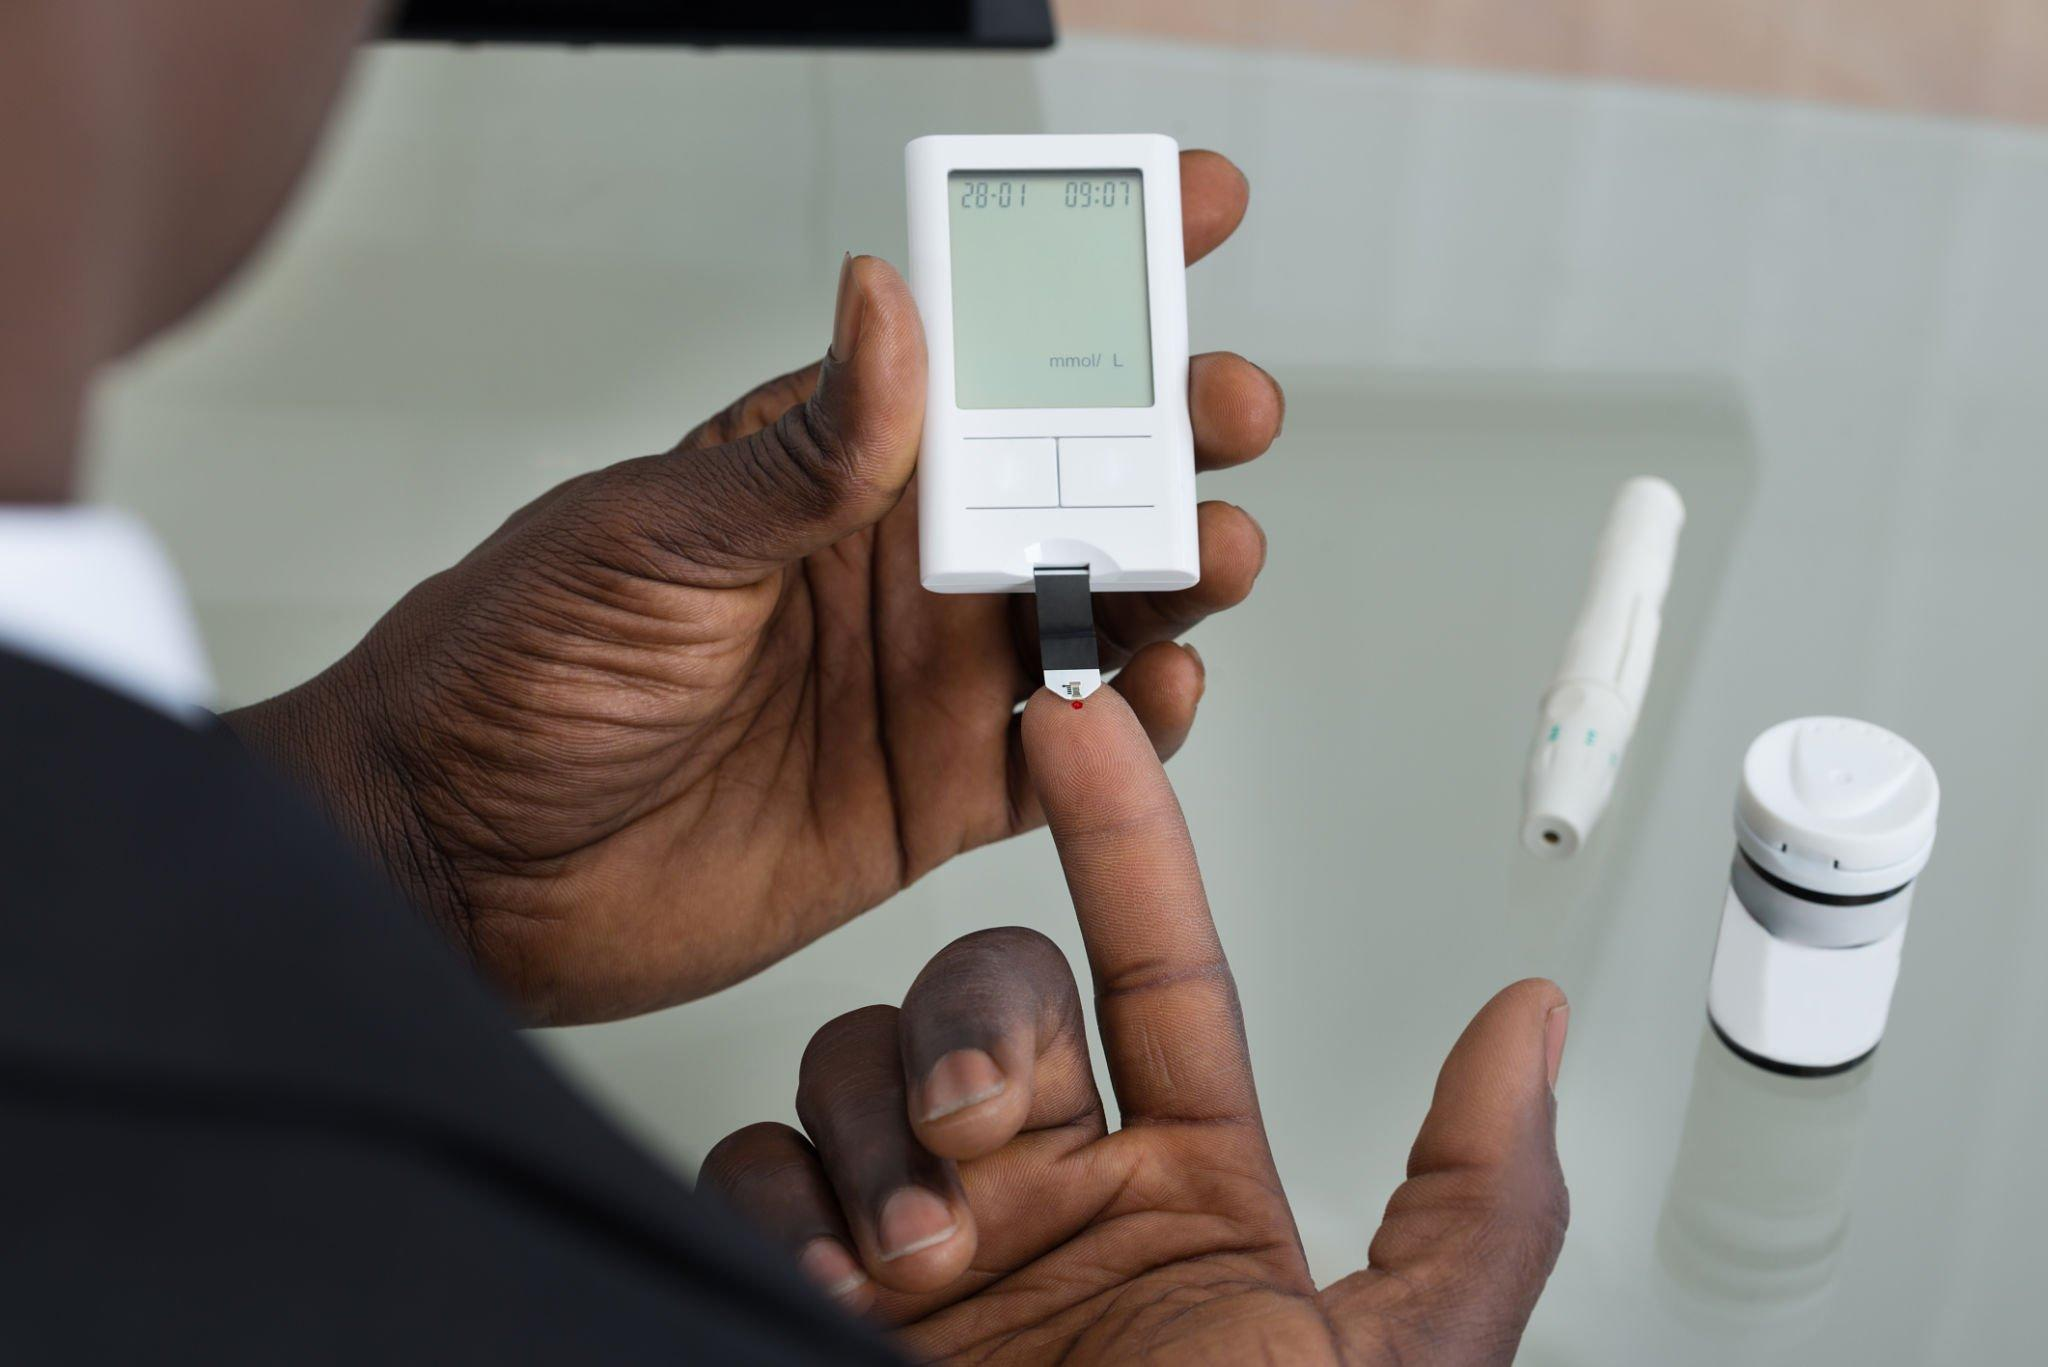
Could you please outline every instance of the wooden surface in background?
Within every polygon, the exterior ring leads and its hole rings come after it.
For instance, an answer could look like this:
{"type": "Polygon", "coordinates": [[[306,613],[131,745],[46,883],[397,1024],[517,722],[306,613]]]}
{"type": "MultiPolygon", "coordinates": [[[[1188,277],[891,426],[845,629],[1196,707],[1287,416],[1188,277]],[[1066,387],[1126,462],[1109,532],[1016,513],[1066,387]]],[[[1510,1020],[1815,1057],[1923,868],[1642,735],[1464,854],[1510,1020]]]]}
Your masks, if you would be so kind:
{"type": "Polygon", "coordinates": [[[1915,111],[2048,122],[2048,0],[1056,0],[1063,30],[1127,33],[1415,62],[1696,87],[1915,111]]]}

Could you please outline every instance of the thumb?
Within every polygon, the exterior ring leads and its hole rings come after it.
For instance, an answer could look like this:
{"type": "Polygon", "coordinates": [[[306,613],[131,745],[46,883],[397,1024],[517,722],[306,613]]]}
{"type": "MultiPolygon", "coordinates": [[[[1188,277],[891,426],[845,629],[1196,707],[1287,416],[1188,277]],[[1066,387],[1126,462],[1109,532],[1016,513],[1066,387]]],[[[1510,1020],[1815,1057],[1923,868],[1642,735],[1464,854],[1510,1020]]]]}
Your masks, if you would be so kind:
{"type": "Polygon", "coordinates": [[[813,392],[770,424],[733,440],[624,463],[605,472],[604,498],[629,513],[627,521],[662,559],[679,558],[694,578],[746,582],[873,524],[894,506],[913,474],[922,426],[926,369],[923,333],[914,300],[899,273],[880,258],[846,256],[836,294],[830,345],[813,392]]]}
{"type": "Polygon", "coordinates": [[[1564,997],[1553,982],[1532,978],[1503,989],[1472,1020],[1442,1067],[1432,1104],[1410,1156],[1407,1181],[1395,1190],[1371,1246],[1369,1266],[1327,1289],[1324,1304],[1341,1333],[1367,1359],[1509,1363],[1559,1253],[1568,1220],[1568,1199],[1555,1148],[1553,1086],[1569,1011],[1564,997]]]}

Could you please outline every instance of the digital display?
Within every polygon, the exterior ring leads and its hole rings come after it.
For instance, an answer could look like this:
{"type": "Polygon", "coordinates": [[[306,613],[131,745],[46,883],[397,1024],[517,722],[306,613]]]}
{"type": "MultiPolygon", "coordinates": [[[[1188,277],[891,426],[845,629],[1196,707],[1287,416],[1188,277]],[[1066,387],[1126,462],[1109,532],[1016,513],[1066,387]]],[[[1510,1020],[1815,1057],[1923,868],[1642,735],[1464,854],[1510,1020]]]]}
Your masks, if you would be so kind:
{"type": "Polygon", "coordinates": [[[961,409],[1152,406],[1153,390],[1142,175],[1136,170],[957,171],[948,176],[956,402],[961,409]]]}

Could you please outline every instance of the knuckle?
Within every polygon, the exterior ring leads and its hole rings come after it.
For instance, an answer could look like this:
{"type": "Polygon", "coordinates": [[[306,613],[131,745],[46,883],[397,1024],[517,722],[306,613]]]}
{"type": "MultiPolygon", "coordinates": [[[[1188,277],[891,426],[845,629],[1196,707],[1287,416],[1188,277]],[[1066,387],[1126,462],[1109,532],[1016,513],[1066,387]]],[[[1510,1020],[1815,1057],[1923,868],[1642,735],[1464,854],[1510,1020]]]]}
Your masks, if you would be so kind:
{"type": "Polygon", "coordinates": [[[824,404],[813,401],[790,407],[769,430],[774,436],[771,454],[781,457],[775,464],[787,480],[786,494],[820,515],[862,494],[867,482],[859,448],[833,420],[824,404]]]}
{"type": "Polygon", "coordinates": [[[930,1049],[943,1049],[1029,1022],[1047,1007],[1079,1000],[1073,974],[1064,952],[1046,935],[1034,929],[1011,926],[978,931],[954,941],[932,959],[914,982],[905,1000],[918,1055],[930,1049]]]}
{"type": "Polygon", "coordinates": [[[737,1130],[720,1140],[706,1156],[700,1168],[698,1185],[727,1194],[777,1178],[805,1162],[802,1139],[786,1126],[773,1122],[758,1122],[737,1130]]]}
{"type": "Polygon", "coordinates": [[[865,496],[870,482],[854,448],[842,440],[819,404],[804,401],[786,409],[774,422],[738,433],[723,442],[686,445],[668,454],[621,462],[579,479],[573,497],[558,505],[557,532],[572,541],[579,560],[594,560],[629,576],[659,579],[676,577],[690,567],[717,569],[750,561],[767,522],[779,527],[800,527],[829,520],[851,501],[865,496]]]}
{"type": "Polygon", "coordinates": [[[792,408],[805,402],[815,389],[820,369],[816,361],[768,381],[741,401],[741,419],[748,429],[765,426],[775,421],[792,408]]]}
{"type": "Polygon", "coordinates": [[[655,459],[636,472],[637,497],[615,499],[618,517],[631,521],[641,541],[652,545],[662,557],[715,568],[749,561],[766,525],[787,529],[826,523],[870,495],[872,484],[856,445],[844,439],[821,404],[811,400],[788,407],[774,421],[737,435],[724,443],[655,459]]]}
{"type": "Polygon", "coordinates": [[[1561,1243],[1568,1216],[1568,1202],[1561,1177],[1553,1168],[1532,1175],[1521,1166],[1471,1165],[1437,1170],[1408,1180],[1395,1190],[1387,1209],[1389,1226],[1399,1229],[1419,1246],[1496,1248],[1505,1243],[1526,1243],[1534,1249],[1561,1243]]]}
{"type": "Polygon", "coordinates": [[[792,406],[802,402],[814,387],[818,367],[815,362],[771,379],[742,395],[692,430],[677,445],[676,450],[688,450],[729,443],[771,424],[792,406]]]}
{"type": "Polygon", "coordinates": [[[1056,961],[1063,966],[1066,960],[1057,945],[1042,932],[1027,927],[1009,926],[981,930],[959,938],[936,955],[926,971],[941,970],[950,973],[992,971],[1012,973],[1020,966],[1036,967],[1056,961]]]}
{"type": "Polygon", "coordinates": [[[705,420],[685,434],[675,447],[679,452],[724,444],[734,439],[741,429],[740,418],[743,399],[734,402],[705,420]]]}
{"type": "Polygon", "coordinates": [[[1485,1263],[1515,1271],[1515,1285],[1541,1284],[1561,1252],[1569,1222],[1569,1196],[1560,1171],[1553,1162],[1532,1170],[1527,1164],[1497,1169],[1485,1174],[1474,1197],[1474,1242],[1485,1263]]]}
{"type": "Polygon", "coordinates": [[[796,1101],[798,1113],[807,1128],[817,1133],[814,1122],[827,1124],[848,1098],[874,1092],[889,1076],[883,1064],[892,1065],[897,1056],[897,1007],[873,1004],[838,1016],[814,1032],[800,1061],[796,1101]]]}
{"type": "Polygon", "coordinates": [[[527,548],[558,574],[568,570],[587,577],[590,588],[674,577],[681,563],[701,563],[718,542],[719,504],[685,473],[698,469],[698,456],[680,458],[646,457],[622,461],[573,480],[545,522],[533,525],[527,548]]]}
{"type": "Polygon", "coordinates": [[[800,1082],[813,1076],[842,1068],[849,1053],[863,1050],[879,1033],[893,1036],[898,1012],[894,1007],[876,1004],[850,1011],[832,1019],[815,1031],[804,1052],[799,1068],[800,1082]]]}
{"type": "Polygon", "coordinates": [[[1554,1264],[1563,1247],[1570,1224],[1571,1205],[1569,1191],[1561,1171],[1553,1164],[1540,1185],[1534,1207],[1529,1213],[1528,1226],[1534,1250],[1545,1267],[1554,1264]]]}

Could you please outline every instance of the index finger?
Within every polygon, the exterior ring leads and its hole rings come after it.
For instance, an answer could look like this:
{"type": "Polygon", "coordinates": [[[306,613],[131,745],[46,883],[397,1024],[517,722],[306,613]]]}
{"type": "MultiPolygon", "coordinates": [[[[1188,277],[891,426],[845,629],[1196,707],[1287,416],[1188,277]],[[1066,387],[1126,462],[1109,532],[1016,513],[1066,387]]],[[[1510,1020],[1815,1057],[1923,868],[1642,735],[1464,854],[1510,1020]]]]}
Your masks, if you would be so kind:
{"type": "Polygon", "coordinates": [[[1046,691],[1035,693],[1025,709],[1022,729],[1025,754],[1064,868],[1093,973],[1098,1020],[1112,1084],[1126,1124],[1151,1120],[1243,1120],[1257,1117],[1256,1097],[1235,986],[1214,927],[1184,817],[1151,744],[1132,711],[1113,690],[1100,690],[1078,708],[1046,691]]]}

